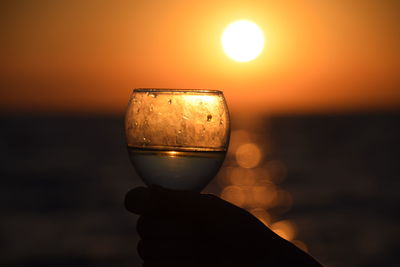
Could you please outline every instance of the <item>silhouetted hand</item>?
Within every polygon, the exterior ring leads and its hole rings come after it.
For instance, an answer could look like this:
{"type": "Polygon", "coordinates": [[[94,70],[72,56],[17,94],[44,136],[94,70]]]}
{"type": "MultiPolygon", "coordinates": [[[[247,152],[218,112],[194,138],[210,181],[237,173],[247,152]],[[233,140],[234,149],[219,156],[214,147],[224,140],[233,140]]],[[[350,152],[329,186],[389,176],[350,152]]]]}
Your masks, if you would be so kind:
{"type": "Polygon", "coordinates": [[[133,213],[141,215],[137,223],[137,230],[141,238],[137,248],[140,256],[144,261],[144,266],[277,266],[321,266],[318,262],[289,242],[281,238],[264,225],[255,217],[246,211],[212,195],[193,192],[169,190],[154,186],[147,188],[139,187],[128,192],[125,201],[126,208],[133,213]]]}

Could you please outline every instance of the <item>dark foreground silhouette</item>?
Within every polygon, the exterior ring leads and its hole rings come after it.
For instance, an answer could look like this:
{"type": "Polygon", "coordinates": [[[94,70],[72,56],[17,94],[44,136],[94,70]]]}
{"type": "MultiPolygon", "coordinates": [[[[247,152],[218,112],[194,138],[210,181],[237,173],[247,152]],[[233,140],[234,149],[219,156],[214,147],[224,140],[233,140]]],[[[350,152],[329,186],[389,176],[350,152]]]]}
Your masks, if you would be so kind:
{"type": "Polygon", "coordinates": [[[168,190],[160,187],[152,186],[148,188],[140,187],[133,189],[127,193],[125,201],[126,208],[133,213],[141,215],[137,223],[137,230],[141,238],[137,247],[139,255],[144,261],[143,266],[237,266],[321,266],[315,259],[292,244],[277,235],[263,224],[255,217],[246,211],[212,195],[193,192],[168,190]]]}

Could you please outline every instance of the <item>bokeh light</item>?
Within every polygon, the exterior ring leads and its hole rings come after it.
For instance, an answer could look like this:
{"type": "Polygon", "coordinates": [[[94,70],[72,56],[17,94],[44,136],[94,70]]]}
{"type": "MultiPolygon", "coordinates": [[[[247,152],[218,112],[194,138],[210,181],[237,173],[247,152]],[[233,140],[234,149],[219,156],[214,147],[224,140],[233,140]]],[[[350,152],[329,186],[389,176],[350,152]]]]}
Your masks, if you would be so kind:
{"type": "Polygon", "coordinates": [[[241,186],[251,186],[256,184],[257,180],[257,173],[251,169],[246,169],[238,167],[232,167],[234,168],[229,168],[229,172],[228,173],[230,180],[231,184],[241,186]]]}
{"type": "Polygon", "coordinates": [[[240,187],[236,186],[226,186],[228,187],[224,188],[220,196],[221,196],[221,198],[237,206],[242,207],[245,202],[246,201],[244,192],[243,191],[240,187]]]}
{"type": "MultiPolygon", "coordinates": [[[[283,214],[290,210],[293,204],[293,199],[289,192],[282,189],[277,185],[283,182],[288,172],[285,163],[278,159],[272,159],[267,155],[271,152],[268,145],[268,138],[263,131],[260,130],[260,125],[254,121],[242,119],[245,122],[239,130],[232,131],[230,145],[227,158],[224,166],[217,177],[217,181],[221,189],[220,197],[229,202],[240,207],[244,208],[277,234],[283,238],[290,241],[295,240],[296,234],[296,229],[293,223],[289,220],[282,220],[276,221],[276,218],[282,218],[283,214]]],[[[296,245],[306,251],[308,246],[301,241],[296,239],[296,245]]]]}
{"type": "Polygon", "coordinates": [[[271,230],[283,238],[289,241],[293,240],[294,239],[296,235],[296,231],[295,227],[293,223],[287,220],[283,220],[285,221],[279,221],[275,223],[274,223],[270,226],[271,230]]]}
{"type": "Polygon", "coordinates": [[[3,170],[3,198],[10,199],[3,214],[5,241],[3,256],[10,259],[10,266],[39,265],[71,265],[69,260],[83,262],[101,259],[92,265],[101,265],[113,262],[121,255],[132,256],[130,245],[136,238],[131,227],[134,223],[122,211],[119,200],[133,183],[126,153],[121,153],[120,115],[125,111],[129,88],[142,87],[197,88],[222,89],[226,95],[234,122],[231,142],[225,164],[210,191],[238,204],[269,225],[288,218],[298,224],[298,235],[291,241],[301,249],[308,248],[328,266],[358,266],[377,262],[381,265],[395,265],[398,225],[396,211],[398,200],[398,121],[400,106],[400,85],[399,64],[400,48],[399,19],[400,1],[245,1],[210,0],[194,1],[101,1],[3,1],[1,79],[0,106],[5,124],[2,130],[3,170]],[[221,35],[228,24],[242,18],[249,18],[260,26],[266,38],[264,51],[255,60],[248,63],[236,63],[226,56],[221,46],[221,35]],[[257,145],[261,155],[257,164],[244,165],[237,157],[238,148],[247,144],[257,145]],[[107,245],[92,246],[93,237],[107,240],[107,245]],[[112,220],[97,218],[97,212],[113,214],[112,220]],[[260,192],[267,194],[272,187],[274,198],[259,196],[260,192]],[[78,201],[86,198],[90,192],[90,202],[80,206],[78,201]],[[255,121],[247,120],[251,116],[263,117],[255,121]],[[89,224],[81,222],[89,218],[96,218],[89,224]],[[87,259],[88,251],[95,256],[87,259]]]}
{"type": "Polygon", "coordinates": [[[256,217],[267,226],[269,226],[272,220],[271,216],[265,209],[261,208],[256,208],[249,210],[249,212],[256,217]]]}
{"type": "Polygon", "coordinates": [[[291,242],[295,245],[302,250],[306,252],[308,252],[308,248],[306,244],[303,242],[299,240],[292,240],[291,242]]]}
{"type": "Polygon", "coordinates": [[[248,143],[240,146],[238,148],[236,152],[236,158],[237,162],[241,167],[246,168],[253,168],[257,166],[260,163],[261,159],[261,152],[259,148],[256,144],[252,143],[248,143]]]}
{"type": "Polygon", "coordinates": [[[275,186],[271,185],[272,186],[255,186],[251,188],[251,194],[253,201],[254,201],[253,206],[266,207],[270,207],[276,197],[276,191],[275,186]]]}
{"type": "Polygon", "coordinates": [[[241,144],[249,142],[251,141],[250,135],[247,131],[243,130],[233,130],[231,133],[231,135],[228,153],[234,155],[237,149],[241,144]]]}

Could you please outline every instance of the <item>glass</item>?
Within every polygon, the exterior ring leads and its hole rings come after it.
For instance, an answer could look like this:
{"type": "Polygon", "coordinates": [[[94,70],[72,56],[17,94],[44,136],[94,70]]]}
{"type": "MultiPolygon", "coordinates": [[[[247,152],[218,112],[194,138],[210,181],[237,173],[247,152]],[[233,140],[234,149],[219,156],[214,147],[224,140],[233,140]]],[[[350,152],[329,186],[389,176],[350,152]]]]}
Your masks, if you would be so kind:
{"type": "Polygon", "coordinates": [[[125,119],[125,133],[130,159],[139,175],[148,186],[153,184],[176,190],[192,190],[201,191],[217,173],[224,160],[230,138],[230,125],[229,114],[225,99],[221,91],[213,90],[167,89],[134,89],[130,97],[125,119]]]}

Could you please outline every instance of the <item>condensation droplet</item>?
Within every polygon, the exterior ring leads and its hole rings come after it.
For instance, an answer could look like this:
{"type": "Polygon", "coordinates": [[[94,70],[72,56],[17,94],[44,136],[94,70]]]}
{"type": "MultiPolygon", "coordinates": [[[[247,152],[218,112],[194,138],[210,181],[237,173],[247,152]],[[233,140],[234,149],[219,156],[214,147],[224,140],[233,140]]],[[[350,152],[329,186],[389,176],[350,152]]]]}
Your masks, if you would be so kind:
{"type": "Polygon", "coordinates": [[[134,125],[137,126],[138,126],[138,122],[134,122],[134,125]]]}
{"type": "Polygon", "coordinates": [[[170,98],[168,101],[168,104],[172,104],[172,100],[170,98]]]}
{"type": "Polygon", "coordinates": [[[220,120],[220,125],[223,125],[224,121],[222,120],[220,120]]]}
{"type": "Polygon", "coordinates": [[[152,113],[153,109],[153,105],[150,105],[150,110],[152,113]]]}
{"type": "Polygon", "coordinates": [[[144,137],[143,136],[143,140],[142,145],[144,146],[150,143],[151,141],[151,140],[144,137]]]}
{"type": "Polygon", "coordinates": [[[178,130],[178,134],[181,134],[183,132],[180,130],[178,130]]]}
{"type": "Polygon", "coordinates": [[[207,117],[207,121],[210,122],[212,120],[212,116],[210,113],[207,117]]]}
{"type": "Polygon", "coordinates": [[[147,92],[147,95],[153,98],[156,98],[157,96],[157,95],[153,93],[147,92]]]}
{"type": "Polygon", "coordinates": [[[201,131],[201,135],[200,133],[201,137],[204,137],[205,136],[206,130],[204,126],[203,126],[201,131]]]}

